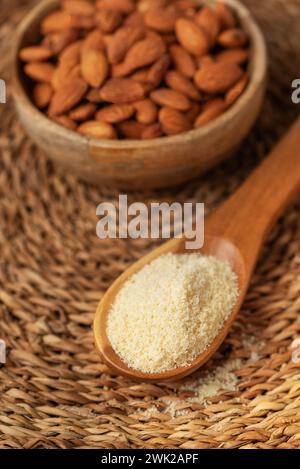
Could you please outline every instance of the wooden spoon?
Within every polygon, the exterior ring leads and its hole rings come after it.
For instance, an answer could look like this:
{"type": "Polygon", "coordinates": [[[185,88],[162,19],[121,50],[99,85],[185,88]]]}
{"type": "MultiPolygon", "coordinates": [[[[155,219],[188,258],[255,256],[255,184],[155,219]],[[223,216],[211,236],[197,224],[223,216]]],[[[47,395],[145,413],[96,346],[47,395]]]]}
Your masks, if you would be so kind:
{"type": "Polygon", "coordinates": [[[104,296],[97,309],[94,322],[94,333],[96,346],[106,364],[117,373],[133,379],[145,381],[158,381],[168,379],[178,379],[188,375],[203,365],[215,352],[221,345],[238,313],[244,299],[262,245],[270,229],[279,216],[295,196],[300,188],[300,120],[299,118],[286,135],[267,158],[254,171],[246,181],[224,204],[208,217],[205,226],[205,243],[200,252],[206,255],[212,255],[222,260],[228,261],[238,277],[239,287],[239,299],[230,316],[217,336],[207,349],[202,353],[187,367],[183,367],[160,373],[150,374],[131,369],[124,364],[112,348],[106,333],[106,324],[109,311],[116,295],[124,283],[131,276],[159,256],[166,253],[190,253],[196,251],[185,251],[185,239],[174,239],[164,244],[138,261],[128,269],[117,279],[104,296]]]}

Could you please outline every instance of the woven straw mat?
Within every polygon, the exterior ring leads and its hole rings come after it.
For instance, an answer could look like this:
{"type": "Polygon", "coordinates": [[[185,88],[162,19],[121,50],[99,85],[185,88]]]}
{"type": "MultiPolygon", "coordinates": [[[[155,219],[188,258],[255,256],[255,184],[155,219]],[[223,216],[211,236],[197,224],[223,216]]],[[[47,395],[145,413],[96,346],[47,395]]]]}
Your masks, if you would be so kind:
{"type": "MultiPolygon", "coordinates": [[[[0,448],[300,448],[300,368],[292,359],[292,343],[300,334],[300,206],[296,204],[288,210],[274,229],[264,248],[242,311],[223,347],[204,369],[179,382],[152,384],[136,383],[112,373],[100,360],[94,348],[91,326],[97,303],[108,287],[126,267],[150,250],[158,242],[147,240],[99,240],[96,236],[96,206],[103,201],[116,201],[119,194],[99,188],[92,188],[72,177],[61,174],[26,136],[16,117],[10,95],[7,105],[0,105],[0,165],[1,217],[0,238],[0,336],[7,344],[7,363],[0,368],[0,448]],[[230,369],[221,390],[218,381],[226,363],[230,369]]],[[[259,121],[238,156],[200,179],[175,190],[142,195],[131,195],[128,201],[204,201],[209,212],[232,192],[267,153],[297,115],[297,106],[291,103],[291,81],[300,75],[300,0],[246,0],[246,4],[253,12],[265,33],[270,53],[270,69],[268,93],[259,121]]],[[[9,70],[10,50],[16,26],[33,5],[32,1],[2,0],[0,14],[0,77],[7,80],[9,93],[9,70]]]]}

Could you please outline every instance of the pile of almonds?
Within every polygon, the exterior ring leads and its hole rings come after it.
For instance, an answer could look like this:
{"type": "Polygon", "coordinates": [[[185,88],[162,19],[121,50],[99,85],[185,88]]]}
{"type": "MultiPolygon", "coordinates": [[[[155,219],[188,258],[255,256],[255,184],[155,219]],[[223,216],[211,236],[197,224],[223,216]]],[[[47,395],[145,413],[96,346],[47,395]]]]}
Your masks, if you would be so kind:
{"type": "Polygon", "coordinates": [[[20,58],[24,63],[24,73],[33,80],[32,98],[36,106],[61,125],[90,137],[104,139],[148,139],[177,134],[202,126],[220,115],[234,103],[247,87],[249,78],[246,70],[249,58],[248,36],[240,28],[233,12],[226,4],[219,3],[213,8],[194,0],[61,0],[61,7],[43,19],[41,26],[42,38],[40,44],[24,48],[20,52],[20,58]]]}

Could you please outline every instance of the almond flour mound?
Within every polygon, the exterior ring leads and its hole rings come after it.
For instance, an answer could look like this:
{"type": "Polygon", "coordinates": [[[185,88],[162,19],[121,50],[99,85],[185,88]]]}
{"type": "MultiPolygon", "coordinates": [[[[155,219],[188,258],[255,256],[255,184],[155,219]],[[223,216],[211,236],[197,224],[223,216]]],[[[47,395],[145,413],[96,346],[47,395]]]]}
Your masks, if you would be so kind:
{"type": "Polygon", "coordinates": [[[115,351],[129,367],[147,373],[161,372],[188,365],[193,359],[207,348],[219,332],[228,317],[238,298],[238,288],[237,279],[229,264],[214,257],[194,254],[168,254],[161,256],[132,276],[123,286],[116,297],[108,316],[107,335],[115,351]]]}

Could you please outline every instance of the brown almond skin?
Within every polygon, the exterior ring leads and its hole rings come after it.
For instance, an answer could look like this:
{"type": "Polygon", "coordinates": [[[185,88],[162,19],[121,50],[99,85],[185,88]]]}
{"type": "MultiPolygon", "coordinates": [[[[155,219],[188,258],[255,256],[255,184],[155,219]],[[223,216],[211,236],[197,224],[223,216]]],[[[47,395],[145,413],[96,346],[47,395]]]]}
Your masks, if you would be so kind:
{"type": "Polygon", "coordinates": [[[83,0],[63,0],[62,3],[63,9],[72,14],[85,15],[92,15],[95,13],[96,9],[94,5],[91,2],[83,0]]]}
{"type": "Polygon", "coordinates": [[[155,30],[162,33],[169,33],[174,31],[176,19],[177,19],[178,15],[175,9],[171,7],[167,8],[152,8],[148,10],[145,14],[144,19],[146,26],[155,30]]]}
{"type": "Polygon", "coordinates": [[[100,98],[104,101],[115,104],[120,104],[131,103],[138,100],[144,98],[145,93],[144,88],[141,83],[135,81],[130,79],[120,78],[116,78],[114,79],[108,80],[104,86],[100,91],[100,98]]]}
{"type": "Polygon", "coordinates": [[[126,121],[119,123],[118,128],[121,134],[124,138],[136,140],[140,140],[145,129],[147,129],[145,125],[135,121],[132,120],[126,121]]]}
{"type": "Polygon", "coordinates": [[[234,64],[228,63],[214,63],[210,64],[206,64],[196,72],[195,77],[195,82],[199,89],[204,92],[210,94],[218,94],[226,92],[240,80],[243,74],[242,69],[238,66],[234,64]]]}
{"type": "Polygon", "coordinates": [[[90,103],[97,104],[102,103],[102,99],[100,96],[100,89],[92,89],[87,93],[86,98],[90,103]]]}
{"type": "Polygon", "coordinates": [[[151,85],[154,88],[158,87],[162,81],[169,67],[171,62],[170,57],[168,54],[164,54],[151,66],[148,72],[147,79],[147,80],[151,85]]]}
{"type": "Polygon", "coordinates": [[[59,10],[49,14],[42,22],[41,25],[41,30],[42,34],[46,34],[59,31],[64,31],[68,29],[92,29],[95,25],[94,17],[85,15],[73,15],[65,11],[59,10]]]}
{"type": "Polygon", "coordinates": [[[24,70],[25,74],[34,80],[38,82],[52,83],[51,82],[52,78],[55,70],[55,68],[53,64],[44,62],[45,63],[34,62],[30,63],[29,63],[24,66],[24,70]]]}
{"type": "Polygon", "coordinates": [[[101,30],[104,33],[112,33],[121,25],[122,21],[122,17],[120,13],[120,12],[110,9],[104,9],[98,11],[95,16],[95,21],[97,25],[101,30]]]}
{"type": "Polygon", "coordinates": [[[185,114],[189,121],[190,121],[191,125],[193,125],[195,120],[198,116],[200,113],[201,107],[199,103],[193,101],[192,106],[185,114]]]}
{"type": "Polygon", "coordinates": [[[126,55],[124,62],[115,66],[114,69],[114,77],[123,77],[128,75],[137,69],[146,66],[151,65],[163,55],[166,51],[166,47],[164,43],[160,37],[155,37],[153,36],[139,41],[132,46],[126,55]]]}
{"type": "Polygon", "coordinates": [[[200,69],[203,65],[213,63],[215,62],[215,58],[211,55],[209,54],[207,54],[201,57],[196,58],[197,64],[200,69]]]}
{"type": "Polygon", "coordinates": [[[77,130],[81,134],[88,137],[99,139],[115,139],[117,138],[117,134],[113,126],[109,124],[104,122],[94,121],[87,121],[79,126],[77,130]]]}
{"type": "Polygon", "coordinates": [[[161,106],[165,106],[180,111],[186,111],[191,108],[191,103],[189,99],[183,94],[177,91],[171,89],[165,88],[161,88],[154,91],[150,94],[151,99],[156,103],[161,106]]]}
{"type": "Polygon", "coordinates": [[[133,73],[130,77],[133,80],[144,84],[147,83],[149,74],[150,68],[143,68],[133,73]]]}
{"type": "Polygon", "coordinates": [[[119,29],[114,35],[108,46],[108,59],[111,64],[116,64],[121,62],[124,58],[131,47],[138,41],[144,38],[145,32],[143,25],[137,25],[135,26],[126,26],[119,29]]]}
{"type": "Polygon", "coordinates": [[[32,46],[30,47],[22,48],[19,54],[20,59],[26,62],[35,62],[44,61],[50,59],[53,55],[53,51],[45,47],[41,46],[32,46]]]}
{"type": "Polygon", "coordinates": [[[195,19],[197,23],[204,29],[210,39],[210,46],[212,47],[216,44],[218,36],[220,32],[221,27],[219,19],[215,11],[208,7],[203,7],[199,13],[197,14],[195,19]]]}
{"type": "Polygon", "coordinates": [[[133,102],[133,106],[136,111],[136,120],[141,123],[144,124],[152,124],[157,120],[158,114],[158,109],[156,105],[150,99],[146,99],[144,100],[138,101],[134,103],[133,102]]]}
{"type": "Polygon", "coordinates": [[[161,125],[158,123],[154,123],[154,124],[147,126],[141,135],[141,139],[144,140],[152,139],[161,137],[163,132],[162,131],[161,125]]]}
{"type": "Polygon", "coordinates": [[[168,86],[173,89],[182,93],[189,98],[197,101],[201,99],[201,94],[194,84],[187,78],[179,72],[175,70],[171,70],[166,74],[165,81],[168,86]]]}
{"type": "Polygon", "coordinates": [[[63,115],[61,116],[57,116],[53,117],[53,120],[57,123],[69,129],[70,130],[74,131],[77,129],[77,125],[76,124],[69,116],[63,115]]]}
{"type": "Polygon", "coordinates": [[[97,109],[96,105],[92,103],[85,103],[87,104],[82,104],[72,110],[69,114],[69,116],[72,120],[77,121],[81,121],[90,120],[94,115],[97,109]]]}
{"type": "Polygon", "coordinates": [[[170,53],[174,64],[176,69],[181,73],[186,76],[186,77],[191,78],[193,77],[196,71],[196,66],[194,60],[194,59],[185,49],[180,46],[176,44],[177,45],[172,45],[170,48],[170,53]]]}
{"type": "Polygon", "coordinates": [[[219,19],[221,27],[222,30],[236,27],[237,23],[236,19],[233,13],[229,7],[223,3],[219,2],[220,3],[217,3],[215,7],[215,11],[219,19]]]}
{"type": "Polygon", "coordinates": [[[80,102],[87,90],[88,86],[84,80],[80,78],[76,78],[65,85],[55,92],[51,101],[49,109],[49,115],[54,116],[63,114],[69,111],[80,102]]]}
{"type": "Polygon", "coordinates": [[[206,54],[209,49],[209,39],[205,31],[193,21],[189,19],[183,18],[179,18],[176,22],[175,29],[177,38],[180,44],[190,53],[196,56],[200,56],[206,54]]]}
{"type": "Polygon", "coordinates": [[[107,77],[109,68],[107,60],[105,55],[102,51],[98,51],[94,49],[86,50],[84,54],[82,54],[81,67],[81,72],[82,76],[85,80],[91,87],[98,88],[103,84],[107,77]]]}
{"type": "Polygon", "coordinates": [[[166,135],[175,135],[180,133],[185,132],[191,129],[191,124],[187,117],[182,113],[174,109],[169,108],[165,107],[160,110],[159,116],[159,121],[161,124],[163,130],[166,135]]]}
{"type": "Polygon", "coordinates": [[[234,48],[230,49],[227,49],[218,53],[215,58],[216,62],[220,62],[233,63],[239,65],[241,65],[245,63],[249,58],[250,54],[249,49],[241,48],[234,48]]]}
{"type": "Polygon", "coordinates": [[[81,78],[81,69],[80,65],[73,66],[71,67],[70,68],[68,64],[65,64],[61,63],[55,71],[52,78],[51,82],[52,88],[56,91],[62,87],[63,87],[69,82],[77,78],[81,78]]]}
{"type": "Polygon", "coordinates": [[[100,110],[96,113],[95,120],[105,122],[112,124],[116,124],[129,119],[134,114],[135,110],[133,106],[129,104],[117,104],[108,106],[100,110]]]}
{"type": "Polygon", "coordinates": [[[245,90],[249,82],[249,77],[247,73],[245,73],[241,80],[236,83],[227,93],[225,97],[225,101],[228,106],[231,106],[241,95],[245,90]]]}
{"type": "Polygon", "coordinates": [[[229,29],[220,34],[219,38],[218,39],[218,43],[224,47],[231,48],[235,48],[242,47],[246,45],[248,41],[247,35],[241,29],[237,28],[232,28],[234,29],[229,29]]]}
{"type": "Polygon", "coordinates": [[[54,54],[58,54],[69,45],[74,42],[78,39],[79,31],[71,29],[66,29],[68,30],[56,32],[46,35],[42,42],[43,46],[53,51],[54,54]]]}
{"type": "Polygon", "coordinates": [[[206,124],[214,119],[218,117],[226,111],[227,107],[227,106],[224,100],[220,98],[216,98],[206,105],[195,121],[194,126],[196,128],[198,128],[206,124]]]}
{"type": "Polygon", "coordinates": [[[103,51],[105,50],[105,46],[104,37],[100,30],[96,29],[95,30],[89,33],[83,41],[81,49],[81,57],[87,50],[94,49],[98,51],[103,51]]]}
{"type": "Polygon", "coordinates": [[[43,109],[47,107],[51,99],[53,92],[52,87],[47,83],[42,83],[35,85],[35,86],[33,90],[33,100],[35,104],[39,109],[43,109]]]}
{"type": "Polygon", "coordinates": [[[61,64],[63,63],[71,68],[72,67],[80,64],[81,56],[81,51],[83,43],[81,40],[79,40],[75,42],[66,47],[59,56],[59,63],[61,64]]]}
{"type": "Polygon", "coordinates": [[[96,4],[96,8],[101,9],[110,9],[118,11],[122,13],[123,14],[128,14],[134,11],[135,8],[134,3],[132,0],[97,0],[96,4]]]}

